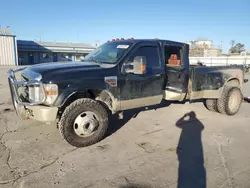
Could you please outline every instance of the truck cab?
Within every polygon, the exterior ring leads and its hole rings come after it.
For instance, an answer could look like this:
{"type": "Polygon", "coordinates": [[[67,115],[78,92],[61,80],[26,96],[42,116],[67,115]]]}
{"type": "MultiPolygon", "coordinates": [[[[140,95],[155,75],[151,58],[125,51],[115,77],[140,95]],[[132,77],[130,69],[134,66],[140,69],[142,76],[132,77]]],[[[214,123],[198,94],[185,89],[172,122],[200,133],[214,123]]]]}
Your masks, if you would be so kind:
{"type": "Polygon", "coordinates": [[[109,124],[108,111],[113,114],[125,110],[158,104],[163,100],[172,101],[178,101],[203,99],[205,105],[208,109],[229,115],[233,115],[237,113],[240,107],[242,99],[241,91],[244,81],[244,76],[243,67],[239,66],[235,67],[221,67],[189,66],[189,48],[188,44],[165,40],[156,40],[152,39],[144,40],[138,40],[132,39],[126,40],[122,39],[109,41],[102,45],[86,56],[83,62],[73,62],[49,63],[36,65],[15,70],[10,69],[8,73],[11,95],[14,106],[18,114],[24,119],[33,119],[45,122],[58,121],[60,132],[64,139],[72,145],[79,147],[87,146],[97,142],[104,137],[109,124]],[[21,80],[16,79],[17,73],[21,73],[21,80]]]}
{"type": "Polygon", "coordinates": [[[188,45],[175,42],[159,41],[150,40],[152,41],[139,41],[132,51],[131,50],[121,65],[121,71],[118,80],[120,91],[121,110],[122,110],[155,104],[160,103],[163,98],[167,100],[183,100],[187,92],[189,75],[189,63],[188,54],[189,50],[188,45]],[[131,70],[128,68],[130,64],[136,64],[145,69],[144,71],[136,72],[136,68],[131,70]]]}

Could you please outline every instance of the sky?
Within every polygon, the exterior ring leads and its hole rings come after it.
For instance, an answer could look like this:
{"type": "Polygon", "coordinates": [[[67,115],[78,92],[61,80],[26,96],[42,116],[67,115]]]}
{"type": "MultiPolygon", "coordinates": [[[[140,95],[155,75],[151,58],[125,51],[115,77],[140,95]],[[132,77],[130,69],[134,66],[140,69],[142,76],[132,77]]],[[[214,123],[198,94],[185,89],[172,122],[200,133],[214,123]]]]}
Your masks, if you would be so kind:
{"type": "Polygon", "coordinates": [[[12,32],[21,40],[35,40],[65,42],[80,42],[92,44],[105,42],[113,38],[128,38],[133,37],[137,39],[156,38],[185,42],[200,39],[200,38],[212,40],[216,48],[221,44],[224,52],[228,52],[231,40],[245,44],[246,51],[250,52],[250,0],[239,0],[235,1],[223,0],[145,0],[72,0],[10,0],[6,1],[2,0],[0,4],[0,26],[3,27],[9,26],[12,32]]]}

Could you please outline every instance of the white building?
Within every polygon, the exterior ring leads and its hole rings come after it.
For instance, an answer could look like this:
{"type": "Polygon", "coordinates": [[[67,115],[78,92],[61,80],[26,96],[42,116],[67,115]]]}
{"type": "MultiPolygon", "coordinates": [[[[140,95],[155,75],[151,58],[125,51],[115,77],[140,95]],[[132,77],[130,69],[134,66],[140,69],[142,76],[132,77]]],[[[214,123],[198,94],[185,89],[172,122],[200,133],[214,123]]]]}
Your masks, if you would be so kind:
{"type": "Polygon", "coordinates": [[[194,41],[194,43],[197,47],[198,46],[206,48],[212,48],[212,46],[213,42],[210,40],[198,40],[194,41]]]}
{"type": "Polygon", "coordinates": [[[217,48],[213,47],[213,41],[209,40],[195,40],[197,41],[192,41],[188,43],[190,46],[190,54],[189,52],[190,57],[214,57],[221,56],[222,54],[222,50],[219,48],[217,48]]]}

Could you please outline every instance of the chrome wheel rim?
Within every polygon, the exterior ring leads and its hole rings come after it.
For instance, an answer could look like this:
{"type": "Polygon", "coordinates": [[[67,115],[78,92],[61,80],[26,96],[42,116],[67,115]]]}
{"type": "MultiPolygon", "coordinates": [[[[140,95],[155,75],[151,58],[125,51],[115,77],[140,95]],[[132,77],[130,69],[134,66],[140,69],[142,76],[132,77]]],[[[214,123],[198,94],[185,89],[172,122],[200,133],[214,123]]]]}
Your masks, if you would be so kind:
{"type": "Polygon", "coordinates": [[[99,121],[97,115],[94,113],[90,111],[86,111],[78,115],[75,120],[73,126],[74,131],[78,136],[83,137],[88,137],[92,135],[97,129],[99,125],[99,121]]]}
{"type": "Polygon", "coordinates": [[[239,102],[239,98],[237,94],[238,93],[232,93],[229,99],[229,105],[228,103],[229,108],[233,111],[233,110],[237,109],[239,102]]]}

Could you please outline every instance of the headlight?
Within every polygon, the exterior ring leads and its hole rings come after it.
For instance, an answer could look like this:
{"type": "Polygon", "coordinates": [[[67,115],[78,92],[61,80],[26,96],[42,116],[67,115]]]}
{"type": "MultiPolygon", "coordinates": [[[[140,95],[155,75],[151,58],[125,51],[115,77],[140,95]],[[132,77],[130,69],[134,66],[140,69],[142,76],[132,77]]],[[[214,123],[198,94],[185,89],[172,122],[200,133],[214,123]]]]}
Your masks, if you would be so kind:
{"type": "Polygon", "coordinates": [[[29,84],[28,89],[29,102],[33,103],[37,103],[42,102],[45,98],[45,94],[44,94],[42,86],[39,84],[29,84]]]}
{"type": "Polygon", "coordinates": [[[44,85],[44,90],[46,97],[45,104],[51,105],[56,99],[58,95],[58,86],[55,84],[44,84],[43,87],[44,85]]]}

